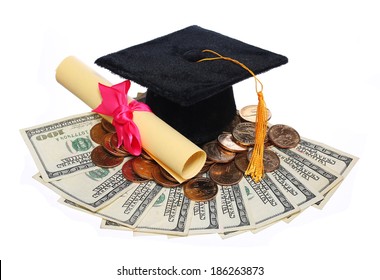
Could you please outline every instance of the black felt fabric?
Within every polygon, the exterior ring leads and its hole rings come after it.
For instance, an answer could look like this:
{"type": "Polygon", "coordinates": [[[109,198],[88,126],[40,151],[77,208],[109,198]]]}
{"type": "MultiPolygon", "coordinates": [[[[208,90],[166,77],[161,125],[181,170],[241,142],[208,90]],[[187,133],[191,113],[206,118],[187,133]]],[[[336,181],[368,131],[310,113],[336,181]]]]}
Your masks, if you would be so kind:
{"type": "Polygon", "coordinates": [[[121,50],[99,58],[94,62],[98,65],[108,69],[124,78],[129,79],[178,104],[186,106],[192,105],[210,97],[222,91],[227,87],[250,77],[250,74],[239,66],[227,61],[212,61],[197,63],[196,61],[206,56],[201,50],[211,49],[224,56],[231,57],[248,66],[256,75],[288,62],[287,57],[253,46],[223,35],[216,32],[204,29],[198,26],[191,26],[148,42],[121,50]]]}
{"type": "Polygon", "coordinates": [[[154,113],[194,142],[200,144],[214,139],[233,118],[236,113],[236,107],[233,95],[232,85],[250,77],[248,72],[232,62],[222,60],[197,62],[200,59],[214,55],[201,52],[205,49],[210,49],[223,55],[237,60],[249,67],[255,74],[259,74],[284,64],[288,61],[286,57],[245,43],[213,31],[196,26],[191,26],[186,28],[153,40],[106,55],[97,59],[95,63],[122,77],[133,81],[148,88],[146,102],[151,108],[154,113]]]}
{"type": "Polygon", "coordinates": [[[209,98],[202,102],[200,102],[195,106],[185,106],[179,105],[155,93],[148,90],[145,103],[148,104],[154,113],[186,137],[196,144],[201,145],[216,138],[233,119],[236,114],[236,106],[232,87],[229,87],[222,92],[209,98]]]}

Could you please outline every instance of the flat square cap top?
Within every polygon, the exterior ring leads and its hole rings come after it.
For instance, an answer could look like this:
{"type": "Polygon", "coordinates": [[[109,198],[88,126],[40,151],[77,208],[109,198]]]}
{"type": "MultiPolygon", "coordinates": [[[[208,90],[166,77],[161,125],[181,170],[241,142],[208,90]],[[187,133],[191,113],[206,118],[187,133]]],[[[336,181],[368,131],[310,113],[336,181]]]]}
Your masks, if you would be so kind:
{"type": "Polygon", "coordinates": [[[196,62],[204,57],[213,57],[212,54],[201,52],[205,49],[210,49],[226,57],[230,57],[244,64],[256,74],[259,74],[287,63],[288,59],[284,56],[256,47],[218,33],[196,26],[191,26],[141,44],[124,49],[98,58],[95,63],[126,79],[131,80],[149,89],[162,97],[182,106],[190,106],[216,95],[234,84],[252,76],[248,72],[236,64],[223,60],[196,62]]]}

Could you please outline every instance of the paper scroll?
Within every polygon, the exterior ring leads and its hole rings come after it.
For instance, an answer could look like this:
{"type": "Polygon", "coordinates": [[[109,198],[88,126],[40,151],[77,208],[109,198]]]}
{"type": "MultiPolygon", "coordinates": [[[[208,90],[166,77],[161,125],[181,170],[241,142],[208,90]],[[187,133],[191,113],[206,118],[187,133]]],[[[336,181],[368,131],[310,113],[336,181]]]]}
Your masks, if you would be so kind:
{"type": "MultiPolygon", "coordinates": [[[[149,112],[135,111],[133,120],[139,128],[142,141],[142,146],[145,151],[174,177],[181,183],[196,175],[200,171],[204,164],[206,159],[206,153],[186,138],[155,115],[149,112]]],[[[56,80],[67,89],[75,95],[91,108],[96,108],[102,101],[98,86],[98,82],[111,87],[112,84],[89,67],[73,56],[69,56],[61,62],[56,71],[56,80]]],[[[103,117],[112,123],[112,118],[108,116],[103,117]]]]}

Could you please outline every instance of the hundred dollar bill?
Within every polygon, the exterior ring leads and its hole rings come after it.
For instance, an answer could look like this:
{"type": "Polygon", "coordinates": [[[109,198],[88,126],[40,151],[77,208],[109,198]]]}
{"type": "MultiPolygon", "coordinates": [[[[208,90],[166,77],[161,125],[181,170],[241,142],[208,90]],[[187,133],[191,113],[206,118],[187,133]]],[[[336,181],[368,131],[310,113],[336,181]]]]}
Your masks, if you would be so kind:
{"type": "MultiPolygon", "coordinates": [[[[205,234],[209,234],[223,232],[218,215],[217,202],[216,197],[208,201],[199,202],[195,202],[191,210],[192,217],[191,218],[191,222],[188,235],[205,234]]],[[[209,174],[206,173],[201,176],[209,178],[209,174]]]]}
{"type": "Polygon", "coordinates": [[[253,212],[247,206],[249,202],[247,197],[244,193],[245,189],[240,187],[240,184],[236,184],[231,186],[219,186],[219,191],[217,197],[217,208],[219,219],[223,229],[223,233],[232,232],[252,229],[256,227],[254,216],[253,212]]]}
{"type": "Polygon", "coordinates": [[[142,221],[149,210],[154,204],[160,196],[164,190],[160,185],[158,185],[153,181],[150,181],[138,184],[136,188],[128,192],[116,200],[111,204],[101,209],[96,213],[103,218],[110,220],[122,225],[126,226],[130,228],[135,228],[142,221]]]}
{"type": "Polygon", "coordinates": [[[212,200],[201,202],[195,202],[193,208],[191,209],[192,213],[191,223],[189,230],[189,235],[218,233],[223,231],[219,220],[218,213],[217,202],[216,198],[210,199],[212,200]]]}
{"type": "Polygon", "coordinates": [[[128,231],[133,232],[133,236],[147,236],[156,235],[152,233],[136,232],[129,228],[119,224],[115,222],[104,219],[102,219],[100,227],[102,229],[108,229],[117,230],[128,231]]]}
{"type": "Polygon", "coordinates": [[[295,204],[299,207],[301,211],[318,202],[323,199],[323,195],[321,195],[318,191],[302,182],[294,175],[283,166],[282,162],[277,170],[266,174],[282,191],[285,196],[294,204],[295,204]]]}
{"type": "Polygon", "coordinates": [[[147,213],[142,221],[137,226],[134,231],[161,234],[183,236],[187,235],[189,229],[191,218],[191,214],[190,210],[192,207],[194,202],[185,197],[182,187],[177,187],[173,188],[164,188],[164,190],[147,213]]]}
{"type": "Polygon", "coordinates": [[[91,211],[95,212],[106,206],[114,201],[136,185],[138,183],[133,183],[125,179],[121,170],[122,165],[117,166],[119,167],[103,169],[105,168],[99,168],[59,180],[46,182],[41,178],[40,173],[32,177],[42,183],[61,196],[91,211]]]}
{"type": "Polygon", "coordinates": [[[29,128],[20,130],[22,136],[31,153],[33,158],[42,177],[46,181],[52,181],[68,177],[78,173],[96,168],[92,161],[90,156],[95,144],[91,139],[90,135],[90,131],[93,126],[101,121],[101,117],[97,114],[93,113],[84,113],[86,114],[77,115],[54,121],[29,128]]]}
{"type": "Polygon", "coordinates": [[[255,221],[255,229],[258,229],[267,225],[268,225],[292,215],[300,210],[298,206],[293,204],[284,194],[280,187],[270,178],[267,175],[256,184],[250,176],[244,176],[239,184],[241,188],[245,190],[244,193],[247,198],[249,207],[255,221]]]}
{"type": "Polygon", "coordinates": [[[294,175],[295,178],[309,188],[312,188],[317,191],[321,194],[324,195],[334,187],[341,181],[342,181],[343,177],[336,172],[315,162],[296,152],[289,149],[283,149],[272,146],[269,148],[279,156],[281,165],[287,168],[290,173],[294,175]]]}
{"type": "Polygon", "coordinates": [[[344,177],[346,177],[358,160],[357,157],[324,144],[306,138],[302,138],[300,142],[296,147],[290,150],[295,151],[324,166],[338,173],[344,177]]]}
{"type": "Polygon", "coordinates": [[[126,231],[131,231],[133,230],[129,228],[121,225],[115,222],[107,220],[108,219],[102,219],[101,222],[100,228],[105,229],[123,230],[126,231]]]}
{"type": "MultiPolygon", "coordinates": [[[[351,170],[358,160],[358,157],[352,155],[337,149],[321,143],[305,138],[301,138],[300,143],[294,148],[292,150],[299,153],[320,164],[340,174],[345,178],[351,170]]],[[[341,183],[338,183],[334,188],[329,191],[324,195],[324,199],[314,205],[316,208],[322,209],[335,192],[341,183]]]]}
{"type": "Polygon", "coordinates": [[[83,211],[127,227],[132,229],[136,227],[138,223],[142,220],[164,189],[152,181],[137,184],[133,189],[117,199],[112,203],[96,212],[91,212],[83,207],[67,199],[62,198],[58,201],[72,208],[83,211]]]}

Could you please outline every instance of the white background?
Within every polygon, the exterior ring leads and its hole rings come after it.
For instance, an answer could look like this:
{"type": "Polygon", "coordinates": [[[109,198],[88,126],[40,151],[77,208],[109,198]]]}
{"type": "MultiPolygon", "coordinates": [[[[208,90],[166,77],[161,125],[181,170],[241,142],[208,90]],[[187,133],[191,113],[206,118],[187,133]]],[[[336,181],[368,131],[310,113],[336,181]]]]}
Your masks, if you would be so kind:
{"type": "MultiPolygon", "coordinates": [[[[0,31],[1,109],[2,131],[1,135],[0,254],[3,279],[121,279],[115,271],[122,266],[131,268],[138,266],[145,268],[168,267],[209,269],[213,266],[265,266],[265,275],[256,279],[319,279],[324,278],[375,279],[378,274],[380,185],[379,180],[378,123],[379,101],[379,23],[376,1],[187,1],[133,1],[36,1],[2,1],[0,5],[0,31]],[[289,224],[279,223],[257,234],[246,233],[223,241],[216,235],[168,239],[164,237],[134,237],[131,233],[99,229],[100,219],[63,206],[57,202],[58,196],[31,178],[38,171],[19,133],[19,129],[88,111],[88,107],[55,81],[55,68],[67,55],[75,55],[114,83],[118,82],[119,78],[96,67],[93,62],[97,57],[161,36],[194,24],[266,49],[286,55],[290,59],[288,64],[261,75],[266,102],[273,115],[271,122],[288,124],[297,129],[302,136],[319,141],[360,157],[358,163],[323,210],[309,209],[289,224]]],[[[253,79],[237,84],[234,90],[238,107],[256,103],[253,79]]],[[[199,277],[181,277],[177,279],[207,279],[205,275],[199,277]]],[[[157,279],[140,276],[127,279],[157,279]]],[[[249,277],[229,276],[235,279],[253,279],[249,277]]]]}

